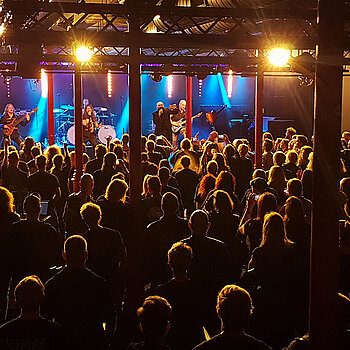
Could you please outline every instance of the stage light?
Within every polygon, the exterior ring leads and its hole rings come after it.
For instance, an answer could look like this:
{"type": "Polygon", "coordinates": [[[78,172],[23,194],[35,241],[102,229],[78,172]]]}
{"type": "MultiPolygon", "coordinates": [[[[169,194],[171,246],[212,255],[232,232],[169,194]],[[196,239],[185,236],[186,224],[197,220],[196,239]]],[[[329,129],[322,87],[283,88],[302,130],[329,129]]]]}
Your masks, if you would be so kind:
{"type": "Polygon", "coordinates": [[[81,62],[88,62],[91,58],[93,54],[93,53],[88,47],[84,46],[78,46],[76,50],[76,55],[77,59],[81,62]]]}
{"type": "Polygon", "coordinates": [[[6,77],[5,80],[6,85],[7,89],[7,97],[10,98],[11,96],[11,89],[10,85],[11,77],[6,77]]]}
{"type": "Polygon", "coordinates": [[[173,76],[171,75],[170,74],[167,78],[167,86],[168,98],[172,98],[173,96],[173,76]]]}
{"type": "Polygon", "coordinates": [[[110,70],[109,70],[107,74],[107,94],[110,99],[112,96],[112,74],[110,70]]]}
{"type": "Polygon", "coordinates": [[[271,50],[269,54],[268,55],[268,59],[271,64],[275,66],[282,67],[284,67],[288,62],[290,58],[290,50],[285,49],[281,48],[276,48],[272,50],[271,50]]]}
{"type": "Polygon", "coordinates": [[[0,36],[4,34],[3,33],[5,32],[5,25],[3,22],[0,26],[0,36]]]}
{"type": "Polygon", "coordinates": [[[202,90],[203,80],[201,79],[199,79],[198,84],[199,84],[198,87],[198,97],[201,98],[202,96],[202,90]]]}
{"type": "Polygon", "coordinates": [[[154,15],[153,21],[156,21],[160,19],[160,15],[156,15],[155,17],[154,15]]]}
{"type": "Polygon", "coordinates": [[[227,94],[228,98],[231,98],[232,97],[233,85],[233,71],[231,70],[230,69],[228,73],[227,88],[227,94]]]}
{"type": "Polygon", "coordinates": [[[41,94],[42,98],[46,99],[48,96],[48,80],[47,75],[44,69],[41,69],[41,94]]]}

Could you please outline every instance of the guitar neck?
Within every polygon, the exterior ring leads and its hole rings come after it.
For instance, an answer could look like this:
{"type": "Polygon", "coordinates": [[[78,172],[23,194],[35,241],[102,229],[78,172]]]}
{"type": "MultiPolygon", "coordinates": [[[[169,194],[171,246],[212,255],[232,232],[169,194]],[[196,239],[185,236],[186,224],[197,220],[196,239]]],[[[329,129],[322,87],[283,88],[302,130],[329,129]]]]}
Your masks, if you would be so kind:
{"type": "Polygon", "coordinates": [[[34,110],[21,117],[14,122],[12,126],[15,127],[19,124],[26,119],[26,117],[31,115],[31,114],[35,112],[35,110],[34,110]]]}

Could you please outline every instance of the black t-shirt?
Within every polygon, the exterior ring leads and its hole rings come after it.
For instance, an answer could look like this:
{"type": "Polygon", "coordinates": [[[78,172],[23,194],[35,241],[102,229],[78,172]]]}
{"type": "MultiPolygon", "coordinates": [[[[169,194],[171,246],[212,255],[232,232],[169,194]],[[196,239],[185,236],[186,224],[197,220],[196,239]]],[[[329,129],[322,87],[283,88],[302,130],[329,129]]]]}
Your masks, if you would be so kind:
{"type": "Polygon", "coordinates": [[[47,282],[45,286],[46,291],[44,303],[42,305],[42,315],[50,319],[54,318],[57,322],[61,324],[67,336],[72,349],[81,349],[88,350],[105,349],[107,341],[103,327],[103,323],[107,323],[113,325],[115,321],[115,308],[105,281],[88,269],[84,268],[72,268],[66,267],[47,282]]]}
{"type": "Polygon", "coordinates": [[[239,350],[272,350],[269,346],[262,342],[249,335],[243,333],[242,335],[227,335],[224,333],[215,336],[209,340],[202,343],[195,347],[193,350],[232,350],[230,349],[239,350]]]}
{"type": "Polygon", "coordinates": [[[42,318],[31,320],[26,320],[18,318],[7,323],[0,327],[0,348],[4,350],[24,349],[37,350],[56,350],[65,349],[63,328],[58,324],[42,318]]]}
{"type": "Polygon", "coordinates": [[[119,266],[126,258],[126,251],[119,232],[102,226],[91,229],[84,233],[84,237],[88,244],[89,254],[89,258],[87,262],[87,267],[91,269],[96,274],[108,280],[115,278],[119,268],[119,266]]]}
{"type": "Polygon", "coordinates": [[[30,192],[35,192],[40,194],[42,200],[51,200],[57,192],[59,188],[59,182],[56,176],[47,172],[40,172],[38,171],[28,177],[28,184],[30,192]]]}

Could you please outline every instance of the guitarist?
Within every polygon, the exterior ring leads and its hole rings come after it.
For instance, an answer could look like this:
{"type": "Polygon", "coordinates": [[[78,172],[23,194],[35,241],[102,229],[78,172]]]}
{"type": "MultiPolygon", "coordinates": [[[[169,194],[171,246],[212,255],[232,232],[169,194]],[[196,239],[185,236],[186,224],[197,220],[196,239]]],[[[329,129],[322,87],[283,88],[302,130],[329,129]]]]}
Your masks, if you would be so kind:
{"type": "Polygon", "coordinates": [[[186,120],[186,100],[181,100],[179,103],[178,109],[176,114],[175,114],[170,117],[170,121],[173,127],[172,128],[172,141],[174,150],[178,149],[178,140],[179,134],[183,134],[185,138],[186,126],[186,124],[182,122],[186,120]]]}
{"type": "Polygon", "coordinates": [[[83,143],[86,144],[86,142],[90,142],[90,143],[94,149],[98,143],[98,141],[96,137],[96,128],[99,127],[97,120],[96,115],[93,108],[91,104],[87,104],[84,109],[82,118],[83,130],[83,143]]]}
{"type": "MultiPolygon", "coordinates": [[[[20,135],[17,128],[13,130],[11,135],[6,137],[5,132],[5,131],[10,129],[12,124],[19,118],[16,116],[14,106],[11,104],[7,104],[5,107],[4,112],[1,118],[0,123],[0,127],[2,128],[3,132],[3,142],[5,138],[11,140],[12,140],[17,143],[18,147],[23,141],[23,140],[20,135]]],[[[25,126],[29,123],[30,119],[30,115],[28,113],[25,118],[20,124],[20,125],[25,126]]]]}

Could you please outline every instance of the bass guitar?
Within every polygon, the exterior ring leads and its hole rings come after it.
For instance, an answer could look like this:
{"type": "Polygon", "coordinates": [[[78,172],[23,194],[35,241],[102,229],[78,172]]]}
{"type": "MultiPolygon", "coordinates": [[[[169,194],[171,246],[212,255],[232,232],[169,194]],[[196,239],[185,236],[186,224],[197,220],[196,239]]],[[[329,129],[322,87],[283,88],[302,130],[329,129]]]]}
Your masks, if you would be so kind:
{"type": "Polygon", "coordinates": [[[14,130],[18,129],[17,125],[19,124],[26,119],[26,117],[38,111],[38,108],[35,108],[24,116],[19,118],[15,118],[8,124],[4,125],[3,131],[4,135],[8,137],[11,136],[14,130]]]}
{"type": "MultiPolygon", "coordinates": [[[[181,118],[180,120],[175,122],[171,122],[172,124],[172,131],[175,135],[177,133],[183,128],[186,123],[186,118],[181,118]]],[[[201,116],[203,112],[201,112],[197,114],[191,117],[192,120],[196,118],[201,116]]]]}

